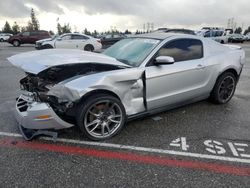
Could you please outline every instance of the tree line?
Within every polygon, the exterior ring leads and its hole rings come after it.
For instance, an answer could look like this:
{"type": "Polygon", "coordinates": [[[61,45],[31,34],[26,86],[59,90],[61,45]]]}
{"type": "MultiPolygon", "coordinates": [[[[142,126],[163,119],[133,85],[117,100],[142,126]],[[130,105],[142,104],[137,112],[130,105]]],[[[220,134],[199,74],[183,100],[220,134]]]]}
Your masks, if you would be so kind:
{"type": "MultiPolygon", "coordinates": [[[[2,30],[3,33],[6,33],[17,34],[21,32],[30,31],[40,30],[40,25],[38,20],[36,16],[33,8],[32,7],[30,15],[30,19],[27,24],[27,26],[19,26],[16,21],[14,22],[12,26],[10,25],[8,21],[6,21],[4,26],[2,30]]],[[[125,32],[118,31],[117,29],[111,29],[111,31],[108,31],[100,33],[95,30],[92,32],[88,31],[86,27],[82,33],[89,35],[96,36],[104,34],[130,34],[132,33],[128,30],[123,31],[125,32]]],[[[70,27],[69,23],[67,24],[62,25],[59,23],[57,23],[57,33],[60,35],[64,33],[71,33],[72,31],[71,27],[70,27]]],[[[241,34],[242,33],[242,29],[243,28],[239,27],[235,29],[234,33],[237,33],[241,34]]],[[[250,25],[243,33],[244,35],[248,33],[250,33],[250,25]]],[[[140,34],[145,32],[143,32],[138,30],[137,29],[135,34],[140,34]]],[[[54,31],[50,31],[48,32],[52,35],[54,35],[54,31]]]]}
{"type": "MultiPolygon", "coordinates": [[[[19,26],[16,21],[14,22],[12,26],[10,25],[8,21],[6,21],[4,27],[2,28],[2,32],[5,33],[17,34],[21,32],[30,31],[40,30],[40,25],[38,20],[36,16],[33,8],[32,7],[30,15],[30,19],[27,24],[27,26],[19,26]]],[[[57,34],[60,35],[66,33],[71,33],[72,31],[72,30],[69,23],[67,24],[62,25],[59,23],[57,23],[57,34]]],[[[123,33],[115,29],[114,31],[113,29],[110,31],[100,33],[95,30],[93,31],[95,32],[91,32],[85,28],[82,33],[86,34],[87,35],[97,36],[101,34],[121,34],[123,33]]],[[[127,30],[125,30],[124,34],[131,34],[131,32],[127,30]]],[[[56,34],[52,31],[50,31],[48,32],[52,35],[56,34]]]]}
{"type": "Polygon", "coordinates": [[[32,7],[30,15],[30,19],[27,24],[27,26],[19,26],[16,21],[14,22],[12,26],[11,27],[8,21],[6,21],[4,26],[2,30],[3,33],[6,33],[17,34],[21,32],[28,31],[33,31],[38,30],[40,29],[40,25],[38,20],[36,16],[33,8],[32,7]]]}

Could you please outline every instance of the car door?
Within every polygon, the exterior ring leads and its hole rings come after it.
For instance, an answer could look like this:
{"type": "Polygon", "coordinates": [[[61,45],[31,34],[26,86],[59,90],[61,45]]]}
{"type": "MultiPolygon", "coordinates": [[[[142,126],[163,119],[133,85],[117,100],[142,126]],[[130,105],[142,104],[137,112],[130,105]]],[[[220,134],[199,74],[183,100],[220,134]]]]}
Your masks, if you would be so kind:
{"type": "Polygon", "coordinates": [[[77,34],[72,34],[73,47],[79,49],[84,49],[85,45],[87,44],[87,40],[90,39],[86,36],[77,34]]]}
{"type": "Polygon", "coordinates": [[[29,43],[35,43],[38,39],[39,32],[35,31],[32,31],[30,32],[29,43]]]}
{"type": "Polygon", "coordinates": [[[66,34],[62,36],[57,38],[55,42],[55,47],[57,48],[61,48],[70,49],[74,48],[74,42],[71,37],[73,35],[71,34],[66,34]]]}
{"type": "Polygon", "coordinates": [[[177,39],[166,43],[156,54],[154,58],[149,63],[146,67],[146,91],[147,105],[149,110],[152,109],[186,101],[199,96],[203,94],[204,90],[204,86],[209,76],[208,72],[206,70],[206,65],[204,64],[203,49],[203,45],[201,40],[195,39],[177,39]],[[172,64],[158,65],[154,65],[153,60],[158,56],[170,56],[174,58],[175,62],[172,64]]]}
{"type": "Polygon", "coordinates": [[[30,41],[30,32],[22,32],[24,33],[20,34],[20,37],[21,43],[29,43],[30,41]]]}

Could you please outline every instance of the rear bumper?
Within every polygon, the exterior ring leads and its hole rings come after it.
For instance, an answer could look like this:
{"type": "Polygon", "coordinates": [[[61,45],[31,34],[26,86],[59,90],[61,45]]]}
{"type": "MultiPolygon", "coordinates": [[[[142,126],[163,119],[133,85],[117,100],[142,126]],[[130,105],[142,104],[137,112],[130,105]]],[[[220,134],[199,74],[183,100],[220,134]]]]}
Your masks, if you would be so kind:
{"type": "Polygon", "coordinates": [[[73,126],[75,125],[66,122],[61,119],[53,110],[47,103],[38,102],[34,101],[34,100],[31,93],[30,92],[28,97],[28,95],[23,95],[23,94],[18,98],[16,102],[15,115],[17,122],[23,127],[27,129],[36,129],[34,130],[43,129],[61,129],[68,128],[73,126]]]}

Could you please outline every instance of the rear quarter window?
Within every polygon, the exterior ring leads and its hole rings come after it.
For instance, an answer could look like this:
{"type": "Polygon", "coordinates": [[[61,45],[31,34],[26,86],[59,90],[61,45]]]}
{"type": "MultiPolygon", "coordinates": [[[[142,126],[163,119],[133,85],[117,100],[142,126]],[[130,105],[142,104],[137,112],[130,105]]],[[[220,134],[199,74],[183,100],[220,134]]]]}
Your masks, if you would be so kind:
{"type": "Polygon", "coordinates": [[[190,60],[199,59],[203,57],[203,45],[201,41],[197,39],[178,39],[169,42],[163,47],[159,50],[157,56],[169,56],[174,58],[175,62],[181,61],[185,61],[190,60]]]}

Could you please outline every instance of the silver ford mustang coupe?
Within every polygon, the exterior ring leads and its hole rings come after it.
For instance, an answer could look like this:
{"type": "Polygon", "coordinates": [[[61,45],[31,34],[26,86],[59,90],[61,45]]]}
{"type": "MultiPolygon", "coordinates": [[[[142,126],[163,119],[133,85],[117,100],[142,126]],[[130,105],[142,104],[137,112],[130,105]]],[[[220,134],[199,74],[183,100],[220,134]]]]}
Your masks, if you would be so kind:
{"type": "Polygon", "coordinates": [[[34,51],[15,55],[7,59],[13,64],[26,72],[26,76],[20,80],[22,94],[17,99],[15,113],[20,129],[25,138],[29,139],[39,131],[43,130],[68,128],[77,125],[88,138],[94,140],[103,140],[118,134],[127,120],[149,115],[173,108],[209,98],[216,104],[225,104],[232,98],[244,64],[245,54],[241,47],[220,44],[212,40],[191,35],[167,33],[151,33],[153,34],[137,35],[119,41],[101,54],[76,50],[66,50],[52,49],[40,51],[34,51]]]}

